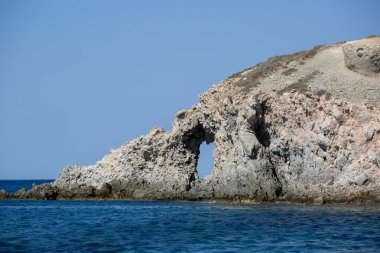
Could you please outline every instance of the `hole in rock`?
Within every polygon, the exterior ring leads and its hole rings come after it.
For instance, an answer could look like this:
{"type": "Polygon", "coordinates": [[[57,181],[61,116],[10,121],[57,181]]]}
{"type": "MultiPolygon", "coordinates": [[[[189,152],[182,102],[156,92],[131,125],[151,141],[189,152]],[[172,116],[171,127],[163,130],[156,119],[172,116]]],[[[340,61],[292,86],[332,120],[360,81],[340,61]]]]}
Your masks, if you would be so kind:
{"type": "MultiPolygon", "coordinates": [[[[204,128],[200,123],[191,129],[183,135],[183,142],[185,146],[190,152],[194,154],[195,161],[194,166],[195,164],[194,171],[197,172],[199,179],[204,179],[205,176],[212,174],[214,158],[213,160],[213,153],[215,146],[213,143],[214,141],[215,130],[208,128],[204,128]]],[[[191,182],[196,179],[190,176],[189,181],[191,182]]]]}
{"type": "Polygon", "coordinates": [[[262,118],[256,124],[256,125],[251,126],[252,130],[254,131],[258,141],[259,141],[259,143],[265,147],[269,147],[271,143],[271,136],[269,130],[270,126],[271,128],[271,124],[270,122],[266,122],[266,120],[265,116],[268,110],[268,108],[264,105],[262,105],[260,114],[262,118]]]}
{"type": "Polygon", "coordinates": [[[197,170],[199,177],[199,179],[203,179],[207,176],[212,174],[213,169],[214,165],[214,159],[213,155],[215,147],[215,143],[206,144],[206,142],[203,142],[200,146],[200,151],[196,170],[197,170]]]}
{"type": "Polygon", "coordinates": [[[269,147],[271,143],[271,137],[269,132],[268,129],[270,126],[269,124],[263,123],[258,126],[258,127],[254,129],[254,131],[259,142],[261,144],[265,147],[269,147]]]}

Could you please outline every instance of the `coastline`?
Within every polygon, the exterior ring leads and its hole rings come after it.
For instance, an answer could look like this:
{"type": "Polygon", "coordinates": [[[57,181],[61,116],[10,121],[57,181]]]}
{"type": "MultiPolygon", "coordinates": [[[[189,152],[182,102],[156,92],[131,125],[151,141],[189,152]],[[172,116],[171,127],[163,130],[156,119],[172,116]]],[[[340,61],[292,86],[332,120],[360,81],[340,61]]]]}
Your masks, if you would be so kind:
{"type": "Polygon", "coordinates": [[[48,200],[73,199],[84,200],[88,199],[169,200],[218,200],[243,203],[262,203],[283,200],[295,203],[317,204],[346,203],[380,203],[380,97],[376,97],[376,91],[380,89],[380,67],[377,58],[380,53],[380,36],[360,40],[344,42],[323,46],[317,46],[310,50],[282,56],[276,56],[233,75],[199,95],[199,103],[186,110],[182,109],[177,112],[170,132],[160,128],[153,128],[146,135],[140,136],[111,151],[95,164],[87,166],[65,166],[53,183],[35,185],[29,190],[22,189],[13,194],[1,191],[0,198],[48,200]],[[203,180],[199,178],[197,167],[202,143],[215,143],[213,172],[203,180]]]}
{"type": "Polygon", "coordinates": [[[279,204],[279,203],[295,205],[366,205],[376,205],[380,204],[380,199],[379,195],[375,195],[357,196],[350,199],[332,199],[314,198],[302,199],[280,198],[268,200],[263,200],[259,201],[255,199],[242,198],[236,197],[232,199],[210,198],[198,198],[182,196],[171,198],[166,198],[162,196],[158,196],[149,198],[144,197],[140,198],[128,197],[112,194],[112,191],[107,195],[98,192],[93,188],[86,193],[82,192],[70,192],[66,191],[60,192],[60,190],[51,183],[46,183],[41,185],[35,185],[29,190],[21,189],[15,193],[9,193],[4,190],[0,189],[0,200],[23,200],[64,201],[144,201],[175,201],[202,202],[210,202],[232,204],[279,204]]]}

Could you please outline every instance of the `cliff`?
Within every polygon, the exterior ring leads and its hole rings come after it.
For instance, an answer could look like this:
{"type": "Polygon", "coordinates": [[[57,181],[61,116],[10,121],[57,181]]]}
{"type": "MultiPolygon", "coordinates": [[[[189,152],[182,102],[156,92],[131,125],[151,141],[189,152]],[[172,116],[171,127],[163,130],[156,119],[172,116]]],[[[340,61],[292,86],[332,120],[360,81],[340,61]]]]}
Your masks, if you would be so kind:
{"type": "Polygon", "coordinates": [[[28,191],[22,190],[13,195],[2,193],[7,198],[57,199],[89,199],[93,198],[116,199],[216,199],[238,201],[272,201],[283,200],[306,203],[369,202],[380,202],[380,36],[356,41],[344,42],[326,46],[318,46],[311,50],[284,56],[273,57],[264,62],[233,75],[200,95],[200,103],[187,110],[180,110],[176,115],[170,133],[155,127],[147,135],[139,137],[114,150],[94,165],[82,167],[68,166],[64,168],[54,183],[37,186],[28,191]],[[202,142],[215,143],[213,174],[200,181],[196,168],[202,142]]]}

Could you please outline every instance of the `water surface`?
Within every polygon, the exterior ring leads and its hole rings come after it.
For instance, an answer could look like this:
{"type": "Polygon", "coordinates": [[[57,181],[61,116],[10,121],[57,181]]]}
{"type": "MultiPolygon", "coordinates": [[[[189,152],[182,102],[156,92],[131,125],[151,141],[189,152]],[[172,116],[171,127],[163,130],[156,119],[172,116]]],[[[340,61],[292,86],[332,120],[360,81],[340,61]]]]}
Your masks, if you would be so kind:
{"type": "Polygon", "coordinates": [[[102,251],[119,252],[256,252],[304,252],[347,251],[364,252],[380,252],[380,206],[313,206],[278,204],[254,205],[242,205],[207,202],[122,201],[22,201],[2,200],[0,204],[0,252],[98,252],[102,251]]]}
{"type": "Polygon", "coordinates": [[[14,193],[22,188],[27,189],[31,189],[33,184],[40,184],[53,182],[55,180],[49,179],[36,179],[34,180],[0,180],[0,189],[6,190],[6,191],[10,193],[14,193]]]}

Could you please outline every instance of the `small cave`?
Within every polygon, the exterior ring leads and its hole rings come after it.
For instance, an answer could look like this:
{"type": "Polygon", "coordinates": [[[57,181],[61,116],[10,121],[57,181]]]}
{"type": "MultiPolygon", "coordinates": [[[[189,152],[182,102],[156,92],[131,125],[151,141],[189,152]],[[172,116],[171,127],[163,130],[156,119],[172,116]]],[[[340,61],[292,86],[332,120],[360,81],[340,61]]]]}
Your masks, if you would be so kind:
{"type": "Polygon", "coordinates": [[[271,128],[271,124],[270,122],[266,122],[265,116],[268,111],[268,109],[264,103],[263,105],[259,106],[261,107],[259,111],[260,112],[258,116],[260,119],[252,126],[252,130],[253,130],[259,143],[265,147],[269,147],[271,143],[271,136],[269,130],[270,126],[271,128]]]}
{"type": "Polygon", "coordinates": [[[270,126],[270,124],[268,124],[262,123],[264,124],[260,124],[258,128],[254,129],[254,131],[259,142],[259,143],[265,147],[269,147],[271,143],[271,137],[269,132],[268,129],[270,126]]]}

